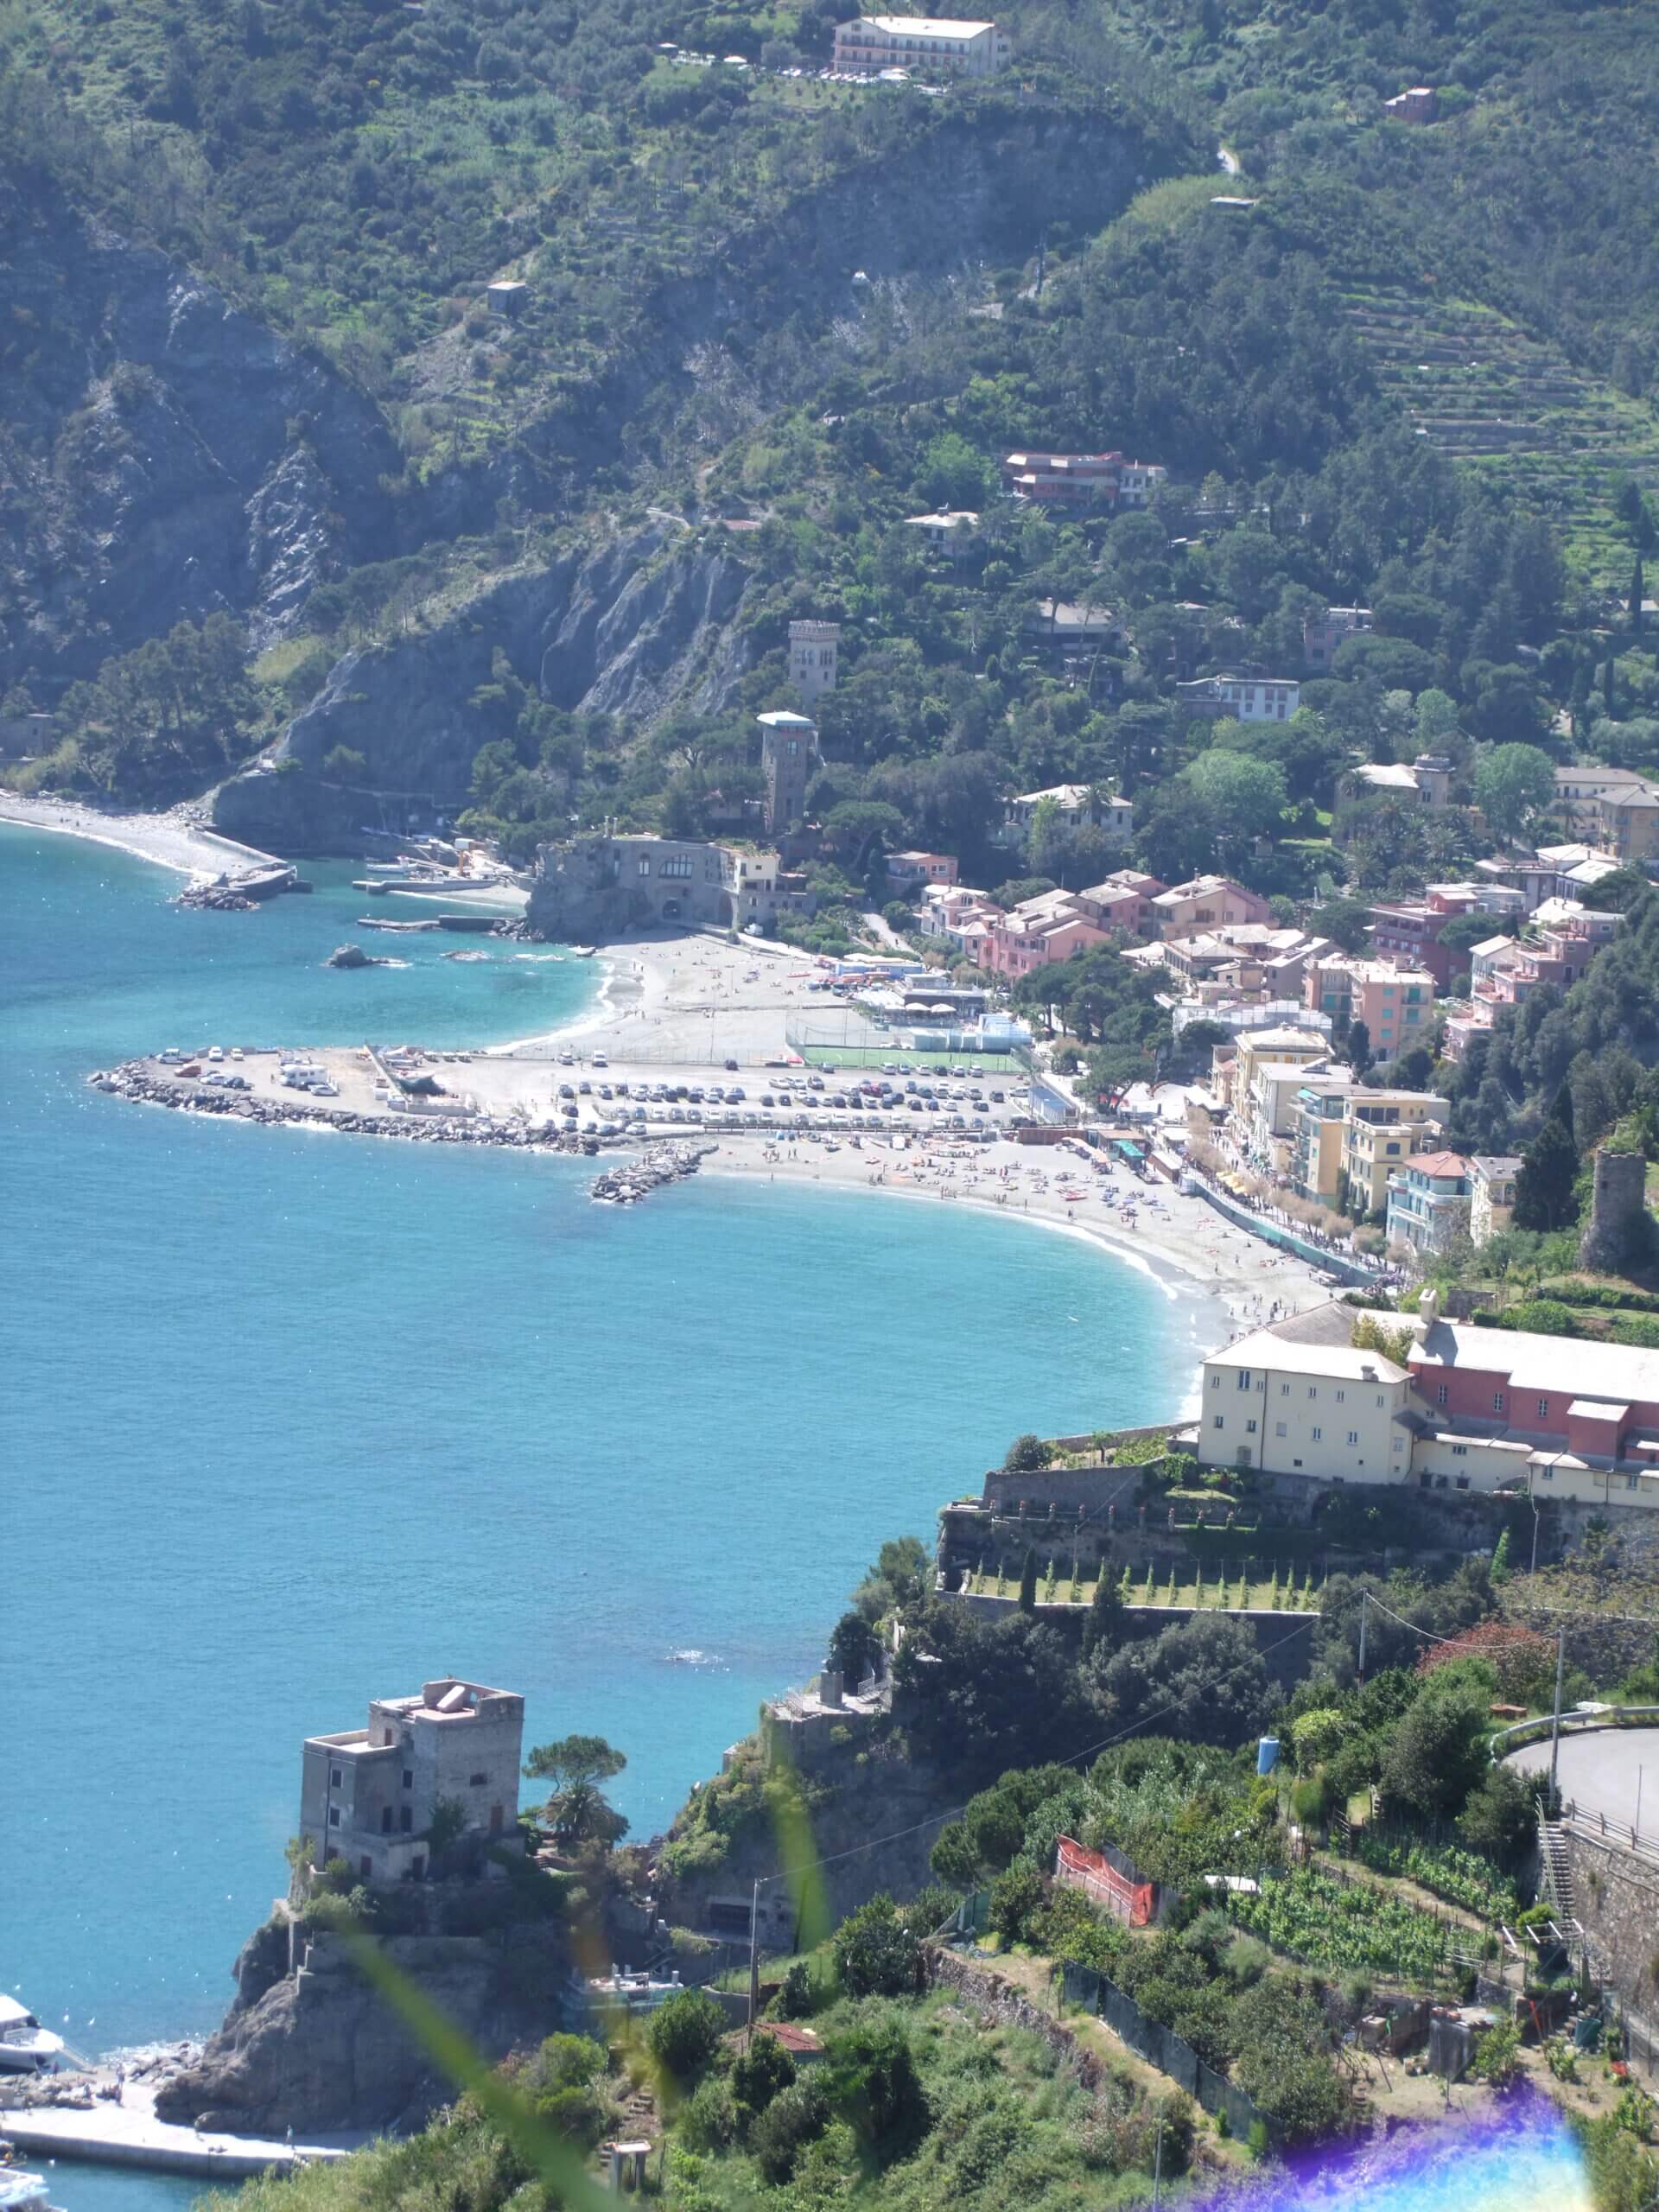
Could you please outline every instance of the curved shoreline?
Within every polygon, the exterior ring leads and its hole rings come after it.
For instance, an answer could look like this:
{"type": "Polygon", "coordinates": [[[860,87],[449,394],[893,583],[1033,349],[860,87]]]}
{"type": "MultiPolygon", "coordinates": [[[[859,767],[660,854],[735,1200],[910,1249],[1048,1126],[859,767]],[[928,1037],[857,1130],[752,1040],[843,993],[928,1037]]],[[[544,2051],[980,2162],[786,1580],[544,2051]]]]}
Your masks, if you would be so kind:
{"type": "Polygon", "coordinates": [[[222,836],[177,815],[107,814],[71,801],[35,799],[0,787],[0,823],[101,844],[175,873],[212,880],[232,867],[270,863],[277,857],[222,836]]]}
{"type": "MultiPolygon", "coordinates": [[[[1103,1204],[1097,1188],[1081,1202],[1069,1202],[1050,1187],[1052,1155],[998,1141],[955,1164],[930,1152],[893,1154],[874,1139],[855,1152],[838,1139],[833,1153],[817,1145],[791,1159],[782,1147],[807,1143],[804,1135],[781,1128],[744,1133],[662,1125],[645,1134],[607,1140],[565,1135],[498,1117],[479,1124],[462,1117],[391,1115],[213,1090],[151,1073],[141,1062],[90,1074],[89,1085],[123,1100],[250,1126],[599,1161],[638,1159],[648,1147],[700,1135],[713,1141],[702,1172],[749,1185],[788,1185],[942,1203],[1072,1236],[1145,1277],[1171,1304],[1190,1300],[1197,1315],[1214,1313],[1216,1327],[1194,1329],[1217,1343],[1265,1316],[1270,1301],[1297,1308],[1331,1294],[1308,1268],[1220,1220],[1202,1203],[1163,1186],[1129,1199],[1138,1216],[1131,1228],[1103,1212],[1080,1213],[1080,1205],[1103,1204]],[[886,1170],[902,1159],[901,1180],[887,1180],[886,1170]],[[1005,1195],[982,1186],[993,1172],[1005,1195]],[[1004,1181],[1023,1173],[1032,1188],[1004,1181]]],[[[1069,1179],[1083,1172],[1068,1166],[1058,1172],[1069,1179]]]]}

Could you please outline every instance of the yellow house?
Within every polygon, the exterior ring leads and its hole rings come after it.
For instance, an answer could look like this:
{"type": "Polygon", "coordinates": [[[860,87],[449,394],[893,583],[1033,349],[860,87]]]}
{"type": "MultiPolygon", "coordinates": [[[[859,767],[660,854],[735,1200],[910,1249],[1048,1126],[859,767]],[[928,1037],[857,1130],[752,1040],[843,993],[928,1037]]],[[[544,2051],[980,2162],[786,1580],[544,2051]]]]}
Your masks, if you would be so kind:
{"type": "Polygon", "coordinates": [[[1437,1095],[1407,1091],[1380,1091],[1357,1096],[1351,1100],[1342,1144],[1342,1173],[1345,1179],[1347,1210],[1358,1217],[1386,1207],[1389,1175],[1427,1143],[1439,1141],[1446,1102],[1437,1095]]]}

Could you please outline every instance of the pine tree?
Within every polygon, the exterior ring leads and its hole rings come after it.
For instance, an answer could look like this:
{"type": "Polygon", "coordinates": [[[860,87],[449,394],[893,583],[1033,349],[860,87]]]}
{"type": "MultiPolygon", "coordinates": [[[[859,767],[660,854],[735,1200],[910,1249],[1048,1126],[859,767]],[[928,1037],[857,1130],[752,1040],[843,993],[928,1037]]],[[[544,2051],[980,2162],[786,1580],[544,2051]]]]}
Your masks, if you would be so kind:
{"type": "Polygon", "coordinates": [[[1570,1124],[1562,1116],[1559,1096],[1555,1107],[1523,1155],[1516,1179],[1513,1225],[1530,1231],[1548,1232],[1566,1226],[1576,1217],[1573,1194],[1580,1161],[1570,1124]]]}

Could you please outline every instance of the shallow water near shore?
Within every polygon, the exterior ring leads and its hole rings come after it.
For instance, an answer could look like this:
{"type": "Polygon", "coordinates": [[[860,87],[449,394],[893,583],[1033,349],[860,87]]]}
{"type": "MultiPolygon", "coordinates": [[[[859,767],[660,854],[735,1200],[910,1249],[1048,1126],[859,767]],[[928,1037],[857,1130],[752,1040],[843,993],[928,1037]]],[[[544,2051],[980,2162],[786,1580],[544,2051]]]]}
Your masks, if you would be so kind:
{"type": "MultiPolygon", "coordinates": [[[[166,903],[177,879],[105,849],[0,828],[0,1172],[7,1200],[3,1277],[5,1622],[15,1681],[4,1728],[6,1819],[0,1822],[0,1980],[88,2052],[210,2030],[229,2000],[231,1959],[283,1884],[304,1733],[359,1723],[367,1699],[453,1668],[525,1691],[531,1740],[593,1727],[629,1752],[616,1796],[642,1835],[661,1827],[769,1694],[812,1672],[844,1595],[885,1535],[920,1533],[1019,1429],[1143,1422],[1184,1398],[1208,1309],[1083,1242],[994,1217],[851,1192],[697,1180],[622,1214],[588,1203],[588,1164],[264,1129],[133,1107],[86,1088],[89,1069],[167,1043],[480,1041],[545,1032],[582,1014],[597,980],[587,963],[443,962],[447,938],[404,939],[410,969],[342,974],[320,966],[362,907],[345,868],[313,868],[320,890],[251,915],[183,914],[166,903]]],[[[1303,2174],[1285,2210],[1351,2197],[1371,2212],[1494,2212],[1548,2191],[1564,2212],[1582,2203],[1571,2144],[1541,2126],[1366,2176],[1303,2174]]],[[[60,2164],[52,2194],[70,2212],[185,2212],[196,2183],[60,2164]]]]}
{"type": "Polygon", "coordinates": [[[1185,1394],[1202,1306],[1082,1243],[956,1210],[891,1205],[879,1196],[694,1181],[623,1214],[588,1203],[589,1164],[269,1129],[137,1108],[86,1088],[90,1069],[165,1044],[477,1040],[545,1032],[582,1012],[596,980],[588,963],[442,961],[448,938],[403,940],[411,969],[341,973],[321,966],[362,906],[344,868],[312,869],[320,889],[251,914],[182,913],[167,903],[177,879],[98,846],[0,829],[5,1300],[8,1649],[30,1677],[6,1722],[9,1817],[0,1827],[1,1979],[90,2050],[210,2029],[228,1999],[231,1958],[283,1884],[305,1732],[359,1724],[366,1700],[453,1669],[525,1691],[531,1740],[594,1727],[630,1754],[616,1794],[641,1834],[660,1827],[769,1694],[809,1675],[849,1587],[887,1535],[918,1532],[1020,1430],[1147,1421],[1185,1394]]]}

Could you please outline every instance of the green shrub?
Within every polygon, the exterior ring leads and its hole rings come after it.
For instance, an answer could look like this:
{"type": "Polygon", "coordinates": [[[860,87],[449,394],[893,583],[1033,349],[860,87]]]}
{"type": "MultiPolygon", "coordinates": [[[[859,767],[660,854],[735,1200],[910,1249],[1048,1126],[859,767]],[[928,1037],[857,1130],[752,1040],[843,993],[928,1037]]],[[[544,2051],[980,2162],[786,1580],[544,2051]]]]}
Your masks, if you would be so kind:
{"type": "Polygon", "coordinates": [[[824,2085],[810,2075],[778,2095],[755,2124],[750,2137],[750,2150],[765,2180],[777,2186],[790,2181],[804,2150],[823,2135],[831,2119],[831,2107],[824,2085]]]}
{"type": "Polygon", "coordinates": [[[731,2094],[738,2111],[740,2129],[747,2135],[775,2097],[796,2081],[797,2070],[793,2059],[776,2037],[758,2030],[752,2037],[748,2050],[734,2063],[730,2079],[731,2094]]]}
{"type": "Polygon", "coordinates": [[[729,2147],[737,2139],[739,2126],[738,2113],[731,2088],[722,2078],[712,2075],[700,2083],[679,2115],[678,2130],[680,2140],[691,2150],[710,2153],[729,2147]]]}
{"type": "Polygon", "coordinates": [[[727,2024],[724,2010],[710,1994],[702,1989],[686,1989],[668,1999],[649,2018],[645,2037],[652,2053],[682,2087],[689,2088],[697,2081],[715,2055],[727,2024]]]}
{"type": "Polygon", "coordinates": [[[917,1986],[920,1957],[920,1944],[906,1925],[892,1898],[882,1893],[848,1916],[836,1933],[833,1946],[837,1974],[848,1993],[854,1996],[896,1996],[912,1993],[917,1986]]]}

